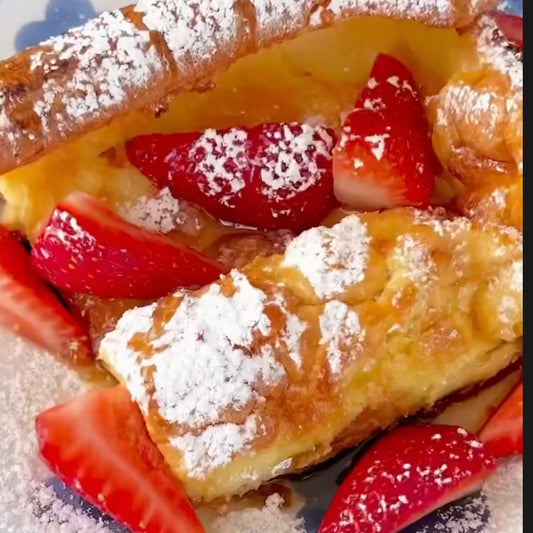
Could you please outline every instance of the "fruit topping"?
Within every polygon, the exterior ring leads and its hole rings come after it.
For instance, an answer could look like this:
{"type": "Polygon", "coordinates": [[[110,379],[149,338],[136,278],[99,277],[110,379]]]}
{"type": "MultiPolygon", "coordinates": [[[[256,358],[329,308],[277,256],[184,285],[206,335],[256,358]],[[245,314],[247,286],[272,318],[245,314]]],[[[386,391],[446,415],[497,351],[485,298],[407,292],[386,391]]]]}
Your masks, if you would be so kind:
{"type": "Polygon", "coordinates": [[[481,431],[480,438],[485,444],[487,450],[498,458],[523,453],[523,384],[520,384],[511,394],[481,431]]]}
{"type": "Polygon", "coordinates": [[[104,203],[84,193],[73,193],[57,206],[46,226],[39,236],[32,251],[33,262],[38,272],[54,286],[70,293],[85,293],[104,298],[124,298],[147,299],[162,297],[179,287],[202,286],[217,279],[221,273],[220,268],[213,262],[196,252],[173,242],[163,235],[143,229],[126,222],[113,213],[104,203]]]}
{"type": "Polygon", "coordinates": [[[320,528],[320,533],[394,533],[399,531],[438,508],[477,490],[488,475],[494,471],[496,464],[494,459],[484,448],[483,444],[465,430],[452,426],[435,426],[411,425],[395,429],[378,441],[357,464],[342,485],[335,497],[320,528]]]}
{"type": "Polygon", "coordinates": [[[6,229],[0,226],[0,324],[56,355],[81,362],[91,354],[88,339],[83,328],[69,313],[51,289],[42,281],[34,270],[28,252],[20,241],[6,229]]]}
{"type": "Polygon", "coordinates": [[[355,209],[370,210],[403,206],[427,207],[435,189],[435,177],[440,171],[440,166],[432,148],[429,128],[421,95],[412,75],[404,65],[391,56],[379,54],[373,67],[370,78],[351,112],[345,120],[339,141],[334,151],[333,163],[335,195],[340,202],[355,209]]]}
{"type": "Polygon", "coordinates": [[[292,123],[279,124],[266,124],[250,129],[207,130],[203,133],[157,134],[138,137],[128,142],[127,151],[131,163],[162,188],[169,187],[175,197],[197,203],[216,218],[262,229],[287,229],[298,231],[311,227],[321,221],[334,205],[331,153],[335,140],[333,131],[323,127],[292,123]]]}
{"type": "Polygon", "coordinates": [[[37,417],[36,426],[41,457],[50,468],[63,482],[101,510],[127,526],[133,533],[202,533],[203,529],[178,480],[173,475],[156,446],[150,439],[140,410],[123,386],[94,392],[68,404],[50,409],[37,417]]]}
{"type": "Polygon", "coordinates": [[[495,10],[491,14],[499,28],[504,35],[508,40],[510,42],[515,45],[523,52],[524,41],[523,32],[523,17],[509,14],[502,11],[495,10]]]}

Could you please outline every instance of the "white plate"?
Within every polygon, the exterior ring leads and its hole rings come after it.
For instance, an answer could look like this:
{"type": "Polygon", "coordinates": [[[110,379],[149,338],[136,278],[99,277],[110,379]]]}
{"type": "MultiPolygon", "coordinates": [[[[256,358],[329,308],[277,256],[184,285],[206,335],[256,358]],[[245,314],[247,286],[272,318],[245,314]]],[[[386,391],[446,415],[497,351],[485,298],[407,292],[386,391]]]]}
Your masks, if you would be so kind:
{"type": "MultiPolygon", "coordinates": [[[[98,512],[70,493],[47,472],[37,460],[32,420],[38,412],[58,402],[77,395],[83,387],[76,377],[51,359],[0,331],[0,533],[114,533],[125,530],[107,519],[102,519],[98,512]]],[[[117,8],[125,3],[121,0],[0,0],[0,59],[5,58],[22,49],[79,24],[104,9],[117,8]]],[[[315,531],[335,489],[338,475],[350,464],[351,456],[346,456],[325,472],[297,485],[297,489],[306,499],[307,505],[303,512],[309,532],[315,531]]],[[[443,520],[449,523],[451,516],[458,518],[456,524],[465,524],[464,516],[474,517],[469,524],[453,529],[458,533],[481,533],[489,513],[483,501],[478,499],[464,502],[427,518],[424,522],[409,529],[409,533],[430,533],[436,531],[450,531],[442,526],[443,520]]],[[[508,1],[508,7],[515,12],[522,12],[522,0],[508,1]]]]}

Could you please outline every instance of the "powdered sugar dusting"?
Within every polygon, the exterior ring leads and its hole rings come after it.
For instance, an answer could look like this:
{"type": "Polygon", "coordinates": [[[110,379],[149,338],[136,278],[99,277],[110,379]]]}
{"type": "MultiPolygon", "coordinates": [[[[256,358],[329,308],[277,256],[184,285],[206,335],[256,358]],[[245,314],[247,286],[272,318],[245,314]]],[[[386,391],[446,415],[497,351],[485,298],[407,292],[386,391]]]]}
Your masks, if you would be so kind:
{"type": "Polygon", "coordinates": [[[378,87],[379,84],[375,78],[371,77],[368,81],[367,83],[367,87],[372,90],[373,90],[378,87]]]}
{"type": "Polygon", "coordinates": [[[232,44],[236,45],[240,21],[236,11],[234,0],[213,0],[208,2],[200,0],[141,0],[137,3],[136,11],[143,14],[143,22],[151,30],[161,33],[174,56],[179,68],[190,70],[192,63],[209,60],[222,50],[232,44]]]}
{"type": "Polygon", "coordinates": [[[58,122],[61,134],[61,124],[102,113],[119,106],[127,97],[127,91],[143,90],[154,76],[163,72],[167,68],[160,58],[156,49],[151,43],[149,32],[139,30],[118,11],[104,13],[81,28],[73,30],[62,37],[56,38],[44,44],[45,48],[32,57],[32,71],[41,72],[45,79],[41,98],[37,98],[34,104],[34,111],[40,119],[45,131],[52,128],[58,122]],[[72,73],[67,79],[53,75],[67,64],[75,66],[72,73]]]}
{"type": "Polygon", "coordinates": [[[319,168],[316,157],[321,156],[327,160],[331,159],[331,153],[334,144],[334,140],[325,127],[303,124],[299,125],[284,125],[282,137],[276,140],[276,134],[266,133],[273,141],[266,150],[265,164],[261,171],[261,178],[264,185],[263,194],[270,198],[276,198],[282,190],[285,198],[289,199],[300,193],[305,191],[314,186],[324,172],[319,168]]]}
{"type": "Polygon", "coordinates": [[[371,146],[371,151],[376,159],[377,161],[381,161],[384,155],[386,146],[386,139],[390,138],[390,134],[383,134],[381,135],[374,135],[365,137],[364,140],[366,142],[371,146]]]}
{"type": "Polygon", "coordinates": [[[207,196],[218,196],[220,202],[231,207],[233,198],[245,187],[244,172],[248,167],[246,144],[248,140],[246,131],[234,128],[222,134],[211,128],[205,132],[191,149],[189,154],[192,161],[199,159],[196,170],[205,177],[205,181],[200,182],[202,190],[207,196]]]}
{"type": "Polygon", "coordinates": [[[303,520],[294,518],[282,510],[284,502],[283,498],[278,494],[273,494],[266,499],[264,507],[260,509],[251,508],[231,513],[223,518],[218,519],[215,523],[211,533],[305,533],[305,529],[303,520]]]}
{"type": "Polygon", "coordinates": [[[498,276],[491,280],[489,287],[489,291],[493,294],[497,294],[501,295],[498,308],[496,311],[501,325],[504,329],[503,335],[508,338],[512,339],[515,334],[514,330],[515,326],[522,323],[523,319],[523,294],[524,290],[523,283],[523,259],[512,262],[507,268],[502,269],[498,276]]]}
{"type": "MultiPolygon", "coordinates": [[[[260,379],[267,384],[275,384],[284,376],[284,370],[270,354],[252,355],[247,353],[247,347],[251,346],[255,334],[268,335],[271,323],[265,313],[266,294],[254,288],[242,274],[235,272],[231,275],[236,291],[232,297],[223,296],[219,285],[213,285],[201,296],[185,295],[177,311],[167,323],[162,334],[151,344],[156,353],[151,358],[140,361],[141,367],[154,367],[153,383],[154,387],[153,397],[157,402],[160,415],[168,422],[192,426],[202,426],[216,422],[223,409],[241,409],[256,397],[255,383],[260,379]]],[[[129,378],[131,365],[139,364],[130,358],[126,361],[107,337],[103,341],[101,350],[119,374],[125,378],[128,386],[136,387],[129,378]]],[[[126,325],[119,321],[118,331],[129,331],[129,337],[138,330],[129,328],[129,322],[141,312],[135,311],[128,316],[126,325]]],[[[130,339],[123,339],[119,346],[124,346],[130,339]]],[[[115,339],[116,332],[111,334],[111,339],[115,339]]]]}
{"type": "Polygon", "coordinates": [[[261,430],[259,421],[252,417],[241,424],[225,423],[219,418],[225,413],[239,413],[251,403],[262,400],[258,386],[276,387],[285,376],[285,369],[277,361],[272,350],[254,349],[254,339],[269,335],[271,324],[265,312],[268,297],[261,291],[253,287],[245,276],[235,271],[230,276],[235,292],[230,296],[223,294],[220,285],[215,284],[200,295],[176,294],[182,300],[177,310],[164,325],[163,330],[149,345],[155,354],[143,358],[142,354],[133,350],[129,341],[136,332],[143,332],[153,321],[153,306],[130,311],[119,322],[116,330],[105,337],[101,346],[101,356],[125,382],[133,397],[147,415],[150,398],[155,401],[159,415],[170,424],[177,424],[179,433],[170,442],[180,451],[191,476],[201,477],[230,461],[235,453],[245,450],[261,430]],[[145,382],[147,373],[152,374],[152,386],[145,382]]]}
{"type": "Polygon", "coordinates": [[[153,315],[157,307],[156,303],[148,306],[137,308],[127,311],[119,321],[114,331],[107,334],[102,341],[100,347],[100,352],[106,354],[106,361],[122,378],[127,384],[132,399],[138,403],[143,412],[148,413],[149,398],[146,391],[145,383],[138,355],[128,342],[133,332],[147,335],[153,324],[153,315]]]}
{"type": "Polygon", "coordinates": [[[411,235],[401,235],[398,239],[394,254],[396,260],[402,265],[406,278],[415,284],[420,285],[428,283],[431,279],[435,269],[435,264],[431,256],[430,251],[424,243],[415,240],[411,235]]]}
{"type": "Polygon", "coordinates": [[[472,227],[472,221],[463,217],[451,217],[444,208],[435,208],[427,211],[417,210],[412,211],[415,223],[429,227],[438,235],[445,238],[455,239],[460,235],[469,232],[472,227]]]}
{"type": "Polygon", "coordinates": [[[223,424],[209,427],[199,435],[188,434],[184,436],[171,439],[171,444],[176,448],[181,451],[184,463],[190,476],[195,478],[202,479],[213,469],[226,465],[232,460],[235,454],[247,450],[250,444],[258,434],[259,429],[256,417],[250,416],[244,425],[228,424],[223,424]]]}
{"type": "MultiPolygon", "coordinates": [[[[235,128],[225,131],[207,130],[189,150],[189,160],[196,162],[190,171],[202,177],[199,181],[200,187],[205,195],[216,198],[222,204],[231,207],[250,179],[258,179],[257,187],[267,200],[288,200],[308,190],[323,178],[331,170],[327,163],[331,160],[334,140],[326,127],[304,124],[288,123],[267,125],[251,131],[235,128]]],[[[180,159],[179,152],[172,152],[166,161],[171,164],[173,159],[180,159]]]]}
{"type": "Polygon", "coordinates": [[[489,16],[483,16],[480,21],[482,28],[477,44],[478,52],[481,58],[485,63],[499,72],[508,76],[514,89],[522,91],[524,84],[523,75],[523,65],[519,55],[516,51],[507,46],[504,39],[499,39],[495,37],[501,33],[494,19],[489,16]]]}
{"type": "Polygon", "coordinates": [[[165,234],[177,229],[180,222],[180,204],[179,200],[173,197],[169,188],[165,188],[158,193],[156,197],[143,197],[132,203],[120,207],[119,213],[126,221],[149,230],[165,234]]]}
{"type": "Polygon", "coordinates": [[[282,339],[286,344],[288,350],[289,356],[298,368],[301,368],[302,362],[301,345],[302,347],[302,336],[307,328],[306,324],[297,317],[297,316],[287,312],[286,315],[287,319],[286,332],[282,339]]]}
{"type": "Polygon", "coordinates": [[[7,114],[5,106],[5,98],[1,91],[2,89],[0,86],[0,131],[6,132],[6,138],[8,142],[11,147],[16,144],[16,138],[13,126],[7,114]]]}
{"type": "Polygon", "coordinates": [[[344,13],[361,13],[366,15],[387,16],[391,16],[422,20],[436,24],[446,25],[453,19],[454,13],[453,1],[448,0],[384,0],[377,1],[358,0],[332,0],[326,7],[318,10],[314,17],[316,22],[325,17],[324,11],[331,16],[338,16],[344,13]]]}
{"type": "Polygon", "coordinates": [[[296,268],[308,279],[319,298],[332,298],[340,296],[346,288],[364,281],[370,241],[366,226],[357,215],[351,215],[331,229],[323,227],[314,228],[304,233],[293,241],[288,247],[283,262],[283,266],[296,268]]]}
{"type": "Polygon", "coordinates": [[[343,352],[350,351],[350,357],[356,357],[362,350],[362,344],[365,338],[365,333],[361,326],[358,314],[345,304],[338,301],[330,301],[326,305],[323,313],[320,318],[320,326],[322,337],[321,344],[326,346],[327,356],[328,361],[332,374],[336,376],[340,375],[344,368],[351,361],[343,360],[343,352]]]}
{"type": "Polygon", "coordinates": [[[384,109],[384,103],[382,99],[380,98],[376,98],[374,99],[366,99],[363,104],[365,109],[372,111],[379,111],[383,109],[384,109]]]}
{"type": "Polygon", "coordinates": [[[14,123],[10,117],[7,108],[7,97],[3,94],[4,89],[0,80],[0,153],[5,152],[3,153],[13,154],[13,157],[16,157],[19,143],[21,139],[22,133],[19,128],[15,127],[14,123]]]}
{"type": "Polygon", "coordinates": [[[57,533],[110,533],[109,529],[101,523],[85,514],[81,509],[76,509],[67,502],[58,499],[55,490],[46,482],[53,476],[38,458],[34,421],[37,414],[53,405],[70,400],[87,389],[75,374],[50,356],[1,331],[0,338],[2,345],[0,361],[0,374],[3,378],[0,390],[0,532],[5,533],[24,533],[28,532],[57,533]]]}
{"type": "Polygon", "coordinates": [[[487,129],[493,130],[503,118],[498,96],[489,91],[482,93],[479,92],[479,88],[474,89],[470,85],[462,83],[449,84],[440,94],[441,103],[437,112],[437,121],[439,125],[446,126],[447,122],[449,116],[455,116],[458,110],[466,114],[470,123],[475,124],[483,123],[487,125],[487,129]]]}
{"type": "Polygon", "coordinates": [[[505,209],[507,206],[507,192],[504,188],[500,188],[494,190],[491,196],[491,199],[495,206],[499,209],[505,209]]]}
{"type": "Polygon", "coordinates": [[[511,267],[510,279],[511,283],[510,282],[511,287],[514,291],[522,293],[524,288],[523,286],[524,280],[523,264],[523,260],[520,260],[513,263],[511,267]]]}

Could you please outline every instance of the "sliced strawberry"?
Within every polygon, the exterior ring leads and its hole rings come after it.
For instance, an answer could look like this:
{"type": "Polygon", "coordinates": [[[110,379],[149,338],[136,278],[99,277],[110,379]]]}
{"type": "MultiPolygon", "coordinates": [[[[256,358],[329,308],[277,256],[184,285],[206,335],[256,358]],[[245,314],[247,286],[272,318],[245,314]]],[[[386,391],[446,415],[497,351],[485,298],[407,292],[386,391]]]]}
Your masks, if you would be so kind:
{"type": "Polygon", "coordinates": [[[86,293],[104,298],[125,298],[148,299],[164,296],[181,286],[202,286],[218,278],[221,273],[220,268],[213,262],[192,250],[174,243],[162,235],[153,233],[128,223],[118,217],[102,202],[84,193],[74,193],[62,202],[54,211],[47,225],[38,238],[32,252],[33,263],[42,276],[57,288],[72,293],[86,293]]]}
{"type": "Polygon", "coordinates": [[[520,384],[512,393],[481,431],[480,438],[485,444],[487,450],[498,458],[523,453],[523,384],[520,384]]]}
{"type": "Polygon", "coordinates": [[[83,328],[69,313],[49,287],[41,280],[33,269],[29,255],[19,240],[6,229],[0,226],[0,324],[54,354],[76,360],[80,362],[90,355],[88,338],[83,328]]]}
{"type": "Polygon", "coordinates": [[[201,533],[203,529],[178,480],[174,477],[160,452],[148,435],[143,417],[137,405],[131,399],[127,390],[123,386],[91,393],[71,403],[48,410],[37,417],[36,424],[41,458],[61,480],[92,504],[125,525],[135,533],[201,533]]]}
{"type": "Polygon", "coordinates": [[[128,143],[127,151],[130,162],[162,188],[169,187],[175,197],[196,203],[217,218],[263,229],[288,229],[296,231],[308,228],[320,222],[334,205],[331,153],[335,142],[333,130],[292,123],[288,124],[266,124],[250,129],[235,128],[221,131],[209,130],[204,133],[193,133],[166,135],[151,135],[135,138],[128,143]]]}
{"type": "Polygon", "coordinates": [[[334,183],[336,197],[341,203],[360,210],[369,210],[402,206],[427,206],[435,189],[435,178],[441,169],[432,147],[429,128],[422,99],[417,86],[411,74],[405,66],[393,57],[381,54],[376,60],[369,80],[356,103],[355,108],[346,118],[340,139],[334,151],[334,183]]]}
{"type": "Polygon", "coordinates": [[[502,11],[496,10],[490,13],[507,40],[517,46],[523,52],[524,41],[523,32],[523,17],[512,15],[502,11]]]}
{"type": "Polygon", "coordinates": [[[451,426],[430,426],[417,425],[400,427],[382,438],[357,464],[337,493],[320,528],[319,533],[396,533],[439,507],[475,491],[496,467],[496,462],[480,442],[463,429],[451,426]]]}

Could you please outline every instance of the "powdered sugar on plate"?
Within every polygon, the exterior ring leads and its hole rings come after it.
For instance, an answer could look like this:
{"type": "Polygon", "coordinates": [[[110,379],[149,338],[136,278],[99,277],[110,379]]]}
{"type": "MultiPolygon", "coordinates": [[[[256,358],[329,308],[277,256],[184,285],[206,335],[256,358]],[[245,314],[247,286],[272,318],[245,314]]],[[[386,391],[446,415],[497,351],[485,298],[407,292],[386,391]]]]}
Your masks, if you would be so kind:
{"type": "Polygon", "coordinates": [[[502,461],[497,471],[486,483],[483,489],[483,494],[485,495],[490,512],[489,524],[484,533],[522,533],[523,529],[523,504],[524,500],[523,489],[523,460],[522,456],[517,456],[502,461]]]}
{"type": "Polygon", "coordinates": [[[50,356],[0,330],[0,341],[2,345],[0,360],[0,374],[3,378],[0,390],[0,532],[8,533],[110,533],[106,526],[90,517],[82,511],[59,499],[55,491],[47,481],[53,476],[40,461],[38,455],[35,428],[35,416],[46,409],[75,397],[87,389],[76,374],[50,356]]]}
{"type": "Polygon", "coordinates": [[[408,530],[420,533],[523,533],[523,456],[516,456],[501,461],[497,470],[486,482],[480,496],[471,499],[438,511],[435,522],[418,529],[412,528],[408,530]]]}
{"type": "Polygon", "coordinates": [[[479,496],[468,500],[464,500],[458,504],[437,511],[435,522],[431,521],[431,525],[426,525],[420,528],[411,528],[408,532],[427,533],[483,533],[488,513],[487,505],[483,497],[479,496]]]}
{"type": "Polygon", "coordinates": [[[283,498],[278,494],[273,494],[266,499],[264,507],[260,509],[252,508],[241,511],[232,512],[226,516],[215,521],[213,529],[208,533],[305,533],[304,523],[302,519],[296,519],[282,509],[284,502],[283,498]]]}
{"type": "Polygon", "coordinates": [[[368,257],[370,240],[365,225],[357,215],[351,215],[332,228],[319,227],[311,229],[297,238],[288,246],[283,263],[284,266],[298,269],[309,281],[319,298],[331,298],[340,297],[347,288],[364,281],[368,257]]]}

